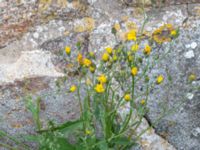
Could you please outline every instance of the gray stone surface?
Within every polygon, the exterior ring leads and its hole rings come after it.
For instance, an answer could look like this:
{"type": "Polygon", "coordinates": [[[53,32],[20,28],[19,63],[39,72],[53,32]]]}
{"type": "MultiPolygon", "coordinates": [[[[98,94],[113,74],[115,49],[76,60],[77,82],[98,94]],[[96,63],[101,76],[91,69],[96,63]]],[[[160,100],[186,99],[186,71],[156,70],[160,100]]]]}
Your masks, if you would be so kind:
{"type": "MultiPolygon", "coordinates": [[[[94,51],[98,54],[107,46],[115,46],[121,40],[123,40],[124,32],[129,29],[128,24],[133,21],[139,28],[143,21],[143,16],[140,9],[135,7],[129,7],[119,0],[94,0],[82,1],[79,3],[67,3],[65,9],[58,9],[57,3],[51,4],[50,8],[41,14],[35,12],[40,5],[34,1],[25,1],[20,5],[8,3],[4,0],[0,2],[0,34],[1,32],[0,48],[0,128],[12,134],[34,133],[33,122],[30,115],[25,108],[22,98],[25,96],[27,91],[37,95],[41,95],[50,94],[42,99],[43,107],[41,116],[44,126],[49,118],[53,118],[57,122],[77,118],[79,114],[77,107],[77,102],[73,100],[71,95],[66,95],[67,88],[71,83],[66,83],[61,87],[61,92],[56,94],[56,79],[61,78],[65,64],[59,54],[66,44],[72,47],[72,54],[77,53],[74,46],[77,41],[82,41],[84,45],[84,51],[94,51]],[[111,29],[115,23],[119,23],[121,28],[119,30],[116,38],[111,34],[111,29]],[[28,14],[26,16],[31,23],[27,22],[20,18],[21,14],[28,14]],[[10,16],[11,12],[20,12],[14,16],[10,16]],[[50,13],[56,11],[56,15],[52,17],[50,13]],[[8,10],[2,10],[5,6],[8,10]]],[[[186,98],[186,102],[177,110],[175,114],[168,116],[155,126],[156,133],[164,138],[178,150],[200,150],[200,123],[199,119],[200,115],[200,95],[199,88],[191,88],[200,86],[200,80],[195,81],[191,84],[188,84],[188,76],[192,73],[196,74],[199,80],[200,67],[200,4],[183,4],[163,8],[159,10],[156,9],[146,8],[150,19],[145,28],[146,31],[151,31],[165,23],[171,23],[177,27],[180,27],[180,36],[172,46],[171,53],[152,70],[152,74],[164,73],[166,80],[162,86],[152,91],[148,104],[150,110],[148,116],[153,123],[160,114],[162,110],[157,107],[164,103],[164,108],[171,108],[186,98]],[[167,83],[167,71],[173,79],[171,84],[167,83]]],[[[160,52],[166,51],[167,47],[163,46],[160,52]]]]}
{"type": "MultiPolygon", "coordinates": [[[[200,114],[199,103],[199,88],[197,89],[200,85],[200,81],[195,81],[191,84],[188,84],[188,76],[193,73],[198,76],[200,69],[199,67],[200,63],[199,55],[200,57],[199,48],[199,44],[194,50],[192,57],[185,57],[185,52],[190,51],[190,47],[186,48],[186,45],[195,42],[200,43],[199,35],[200,30],[192,28],[187,31],[182,29],[181,29],[179,38],[176,42],[172,47],[172,51],[167,59],[163,60],[157,67],[157,69],[160,72],[167,69],[172,78],[172,83],[170,84],[165,83],[161,88],[155,89],[152,93],[149,105],[151,108],[149,115],[152,121],[160,115],[162,110],[157,109],[160,103],[162,104],[164,108],[171,108],[177,105],[182,101],[185,101],[183,105],[175,112],[161,121],[156,128],[158,133],[163,136],[178,149],[188,150],[192,149],[197,150],[200,148],[200,139],[198,135],[198,128],[200,124],[199,119],[200,114]],[[194,133],[197,136],[193,136],[194,133]],[[192,32],[194,34],[189,34],[192,32]],[[196,87],[196,90],[193,88],[196,87]]],[[[164,75],[167,81],[167,74],[164,75]]]]}

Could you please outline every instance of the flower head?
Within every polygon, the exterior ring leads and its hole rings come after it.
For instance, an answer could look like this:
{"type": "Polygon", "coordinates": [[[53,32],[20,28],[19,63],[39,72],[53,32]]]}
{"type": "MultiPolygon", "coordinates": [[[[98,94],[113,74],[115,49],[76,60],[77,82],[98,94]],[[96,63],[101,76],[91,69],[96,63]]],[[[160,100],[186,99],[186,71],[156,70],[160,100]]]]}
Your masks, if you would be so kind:
{"type": "Polygon", "coordinates": [[[121,28],[119,23],[115,23],[114,26],[115,30],[117,31],[121,30],[119,29],[121,28]]]}
{"type": "Polygon", "coordinates": [[[171,32],[175,31],[174,30],[173,26],[170,24],[166,24],[160,27],[154,31],[152,36],[154,41],[155,41],[159,44],[163,43],[164,42],[170,42],[172,40],[171,36],[171,32]]]}
{"type": "Polygon", "coordinates": [[[87,135],[91,135],[92,133],[92,131],[87,129],[86,128],[85,134],[87,135]]]}
{"type": "Polygon", "coordinates": [[[131,95],[130,94],[126,94],[125,93],[124,98],[126,101],[130,101],[131,99],[131,95]]]}
{"type": "Polygon", "coordinates": [[[77,88],[75,85],[72,85],[69,90],[71,92],[75,92],[77,88]]]}
{"type": "Polygon", "coordinates": [[[151,51],[151,47],[147,44],[146,46],[145,44],[144,53],[144,54],[149,55],[150,55],[151,51]]]}
{"type": "Polygon", "coordinates": [[[65,49],[66,54],[69,55],[70,55],[71,51],[71,48],[68,46],[66,46],[65,49]]]}
{"type": "Polygon", "coordinates": [[[96,68],[94,66],[90,66],[89,69],[91,73],[94,73],[96,68]]]}
{"type": "Polygon", "coordinates": [[[113,57],[113,61],[116,62],[118,58],[117,55],[114,54],[113,57]]]}
{"type": "Polygon", "coordinates": [[[88,79],[87,77],[86,81],[86,85],[92,85],[92,82],[89,77],[88,79]]]}
{"type": "Polygon", "coordinates": [[[96,84],[95,88],[94,88],[97,93],[103,93],[105,91],[104,86],[100,83],[101,84],[96,84]]]}
{"type": "Polygon", "coordinates": [[[170,35],[174,37],[178,34],[176,30],[172,30],[170,33],[170,35]]]}
{"type": "Polygon", "coordinates": [[[135,52],[137,52],[139,48],[139,45],[138,44],[134,44],[133,46],[132,44],[131,50],[135,52]]]}
{"type": "Polygon", "coordinates": [[[107,77],[103,74],[101,74],[97,79],[101,84],[102,82],[102,84],[107,82],[107,77]]]}
{"type": "Polygon", "coordinates": [[[103,61],[106,62],[109,60],[109,54],[107,53],[103,53],[102,58],[103,61]]]}
{"type": "Polygon", "coordinates": [[[144,105],[146,103],[145,99],[142,99],[140,102],[141,105],[144,105]]]}
{"type": "Polygon", "coordinates": [[[134,30],[130,30],[127,34],[127,40],[130,40],[128,41],[132,40],[136,41],[137,37],[136,36],[136,31],[134,30]]]}
{"type": "Polygon", "coordinates": [[[108,54],[112,54],[113,49],[110,47],[106,47],[105,50],[106,50],[108,54]]]}
{"type": "Polygon", "coordinates": [[[196,78],[196,74],[190,74],[188,78],[189,81],[191,82],[195,80],[196,80],[197,76],[196,78]]]}
{"type": "Polygon", "coordinates": [[[79,64],[83,64],[83,58],[82,54],[79,53],[77,57],[77,60],[79,64]]]}
{"type": "Polygon", "coordinates": [[[129,62],[133,61],[133,56],[132,56],[130,51],[128,51],[127,54],[128,60],[129,62]]]}
{"type": "Polygon", "coordinates": [[[162,83],[164,79],[163,75],[159,75],[156,80],[157,85],[158,84],[161,84],[162,83]]]}
{"type": "Polygon", "coordinates": [[[94,52],[89,52],[89,56],[92,58],[95,58],[95,56],[94,52]]]}
{"type": "Polygon", "coordinates": [[[131,74],[134,76],[136,76],[138,73],[138,68],[137,67],[133,67],[131,70],[131,74]]]}
{"type": "Polygon", "coordinates": [[[86,58],[83,59],[83,64],[87,67],[89,67],[92,63],[92,61],[86,58]]]}

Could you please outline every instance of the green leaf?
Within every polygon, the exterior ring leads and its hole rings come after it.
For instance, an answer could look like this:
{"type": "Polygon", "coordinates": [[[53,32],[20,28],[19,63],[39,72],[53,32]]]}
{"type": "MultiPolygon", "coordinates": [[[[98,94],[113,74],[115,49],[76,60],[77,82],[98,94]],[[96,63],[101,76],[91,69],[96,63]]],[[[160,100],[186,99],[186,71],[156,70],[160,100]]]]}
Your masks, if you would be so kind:
{"type": "Polygon", "coordinates": [[[59,130],[63,132],[69,132],[70,131],[71,132],[76,129],[82,127],[82,125],[83,121],[81,120],[78,120],[74,121],[69,121],[62,124],[58,126],[53,127],[53,128],[41,130],[37,132],[40,133],[51,131],[55,131],[59,130]]]}
{"type": "Polygon", "coordinates": [[[22,137],[25,141],[34,142],[39,142],[40,138],[40,135],[23,135],[22,137]]]}
{"type": "Polygon", "coordinates": [[[104,140],[100,141],[97,145],[97,147],[101,150],[108,150],[109,149],[108,146],[107,142],[104,140]]]}
{"type": "Polygon", "coordinates": [[[29,96],[25,98],[25,103],[26,107],[32,114],[32,116],[36,125],[38,130],[42,129],[41,128],[40,117],[39,118],[40,110],[40,105],[41,99],[39,96],[36,100],[36,104],[34,103],[32,98],[33,97],[29,96]]]}
{"type": "Polygon", "coordinates": [[[132,142],[126,137],[119,137],[114,139],[111,141],[111,142],[117,145],[128,145],[132,142]]]}
{"type": "Polygon", "coordinates": [[[39,150],[75,150],[75,146],[74,146],[68,142],[65,138],[61,137],[57,137],[55,134],[51,133],[46,133],[48,134],[43,134],[43,137],[40,138],[40,143],[39,150]]]}

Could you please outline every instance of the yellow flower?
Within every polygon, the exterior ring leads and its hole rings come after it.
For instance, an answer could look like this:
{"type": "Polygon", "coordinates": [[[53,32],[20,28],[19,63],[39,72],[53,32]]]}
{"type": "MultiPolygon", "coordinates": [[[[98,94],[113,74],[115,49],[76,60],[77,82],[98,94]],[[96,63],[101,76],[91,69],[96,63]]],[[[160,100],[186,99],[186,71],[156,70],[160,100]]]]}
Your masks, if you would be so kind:
{"type": "Polygon", "coordinates": [[[133,61],[133,56],[129,55],[128,58],[129,63],[130,62],[133,61]]]}
{"type": "Polygon", "coordinates": [[[139,50],[139,45],[138,44],[134,44],[133,46],[132,44],[131,50],[135,52],[137,52],[138,48],[139,50]]]}
{"type": "Polygon", "coordinates": [[[82,64],[83,62],[83,58],[82,54],[79,53],[77,57],[77,62],[78,60],[79,64],[82,64]]]}
{"type": "Polygon", "coordinates": [[[159,75],[157,78],[157,81],[156,79],[157,84],[158,84],[162,83],[164,79],[163,75],[159,75]]]}
{"type": "Polygon", "coordinates": [[[176,30],[172,30],[170,33],[171,36],[175,37],[177,35],[177,31],[176,30]]]}
{"type": "Polygon", "coordinates": [[[95,67],[91,66],[90,65],[89,69],[91,73],[94,73],[95,71],[95,67]]]}
{"type": "Polygon", "coordinates": [[[137,24],[136,23],[131,21],[127,21],[126,24],[126,28],[129,30],[133,30],[137,31],[138,29],[137,24]]]}
{"type": "Polygon", "coordinates": [[[118,58],[117,55],[113,55],[113,61],[116,62],[118,58]]]}
{"type": "Polygon", "coordinates": [[[127,34],[127,40],[130,40],[128,41],[132,40],[136,41],[137,37],[136,36],[136,31],[134,30],[130,30],[127,34]]]}
{"type": "Polygon", "coordinates": [[[94,52],[89,52],[89,56],[93,58],[95,57],[95,56],[94,52]]]}
{"type": "Polygon", "coordinates": [[[102,56],[102,60],[105,62],[107,62],[109,59],[109,54],[108,53],[104,53],[102,56]]]}
{"type": "Polygon", "coordinates": [[[192,81],[196,80],[196,75],[194,74],[190,74],[188,78],[188,80],[192,82],[192,81]]]}
{"type": "Polygon", "coordinates": [[[102,84],[107,82],[107,77],[103,74],[101,74],[97,79],[101,84],[102,82],[102,84]]]}
{"type": "Polygon", "coordinates": [[[141,105],[144,105],[146,102],[143,98],[140,102],[141,105]]]}
{"type": "Polygon", "coordinates": [[[105,50],[106,50],[108,54],[112,54],[112,50],[113,51],[111,47],[106,47],[105,50]]]}
{"type": "Polygon", "coordinates": [[[71,92],[75,92],[77,88],[75,85],[73,85],[71,86],[69,91],[71,92]]]}
{"type": "Polygon", "coordinates": [[[131,95],[130,94],[126,94],[125,93],[124,98],[126,101],[130,101],[131,99],[131,95]]]}
{"type": "Polygon", "coordinates": [[[137,67],[133,67],[131,70],[131,74],[134,76],[136,76],[138,73],[138,68],[137,67]]]}
{"type": "Polygon", "coordinates": [[[66,54],[69,55],[71,52],[71,48],[68,46],[66,46],[65,49],[66,54]]]}
{"type": "Polygon", "coordinates": [[[86,85],[91,85],[92,83],[92,82],[88,77],[86,80],[86,85]]]}
{"type": "Polygon", "coordinates": [[[165,24],[165,26],[169,29],[173,29],[173,25],[171,24],[165,24]]]}
{"type": "Polygon", "coordinates": [[[144,54],[149,55],[150,55],[151,51],[151,47],[148,45],[146,45],[144,49],[144,54]]]}
{"type": "Polygon", "coordinates": [[[92,131],[86,129],[85,134],[87,135],[91,135],[92,133],[92,131]]]}
{"type": "Polygon", "coordinates": [[[94,88],[97,93],[103,93],[105,90],[102,84],[100,83],[101,84],[96,84],[95,88],[94,88]]]}
{"type": "Polygon", "coordinates": [[[133,61],[133,57],[130,51],[127,52],[128,58],[129,63],[130,62],[133,61]]]}
{"type": "Polygon", "coordinates": [[[115,23],[114,26],[115,30],[117,31],[121,30],[119,29],[121,28],[119,23],[115,23]]]}
{"type": "Polygon", "coordinates": [[[86,67],[88,67],[92,64],[91,60],[90,60],[86,58],[84,58],[83,63],[86,67]]]}
{"type": "Polygon", "coordinates": [[[166,24],[162,26],[155,30],[152,35],[154,42],[155,40],[158,44],[162,44],[164,42],[170,42],[172,40],[171,35],[171,33],[174,29],[172,25],[170,24],[166,24]]]}

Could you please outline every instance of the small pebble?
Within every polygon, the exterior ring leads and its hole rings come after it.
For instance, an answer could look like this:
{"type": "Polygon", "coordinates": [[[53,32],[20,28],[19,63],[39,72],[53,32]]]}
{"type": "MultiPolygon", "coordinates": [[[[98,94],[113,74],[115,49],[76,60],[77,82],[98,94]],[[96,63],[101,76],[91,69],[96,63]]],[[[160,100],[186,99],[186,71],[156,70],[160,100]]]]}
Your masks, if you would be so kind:
{"type": "Polygon", "coordinates": [[[192,135],[196,137],[200,136],[200,127],[195,128],[192,132],[192,135]]]}
{"type": "Polygon", "coordinates": [[[194,56],[194,51],[192,50],[189,51],[184,54],[184,55],[185,58],[189,59],[194,57],[195,55],[194,56]]]}
{"type": "Polygon", "coordinates": [[[36,31],[33,35],[34,38],[37,39],[39,38],[39,35],[36,31]]]}
{"type": "Polygon", "coordinates": [[[192,45],[188,44],[184,46],[187,48],[191,48],[189,47],[192,45]]]}
{"type": "Polygon", "coordinates": [[[192,42],[191,44],[191,48],[194,49],[197,47],[197,43],[196,42],[192,42]]]}
{"type": "Polygon", "coordinates": [[[186,97],[190,100],[192,100],[194,96],[192,93],[187,93],[186,97]]]}
{"type": "Polygon", "coordinates": [[[61,27],[58,29],[60,32],[64,32],[65,31],[65,27],[61,27]]]}

